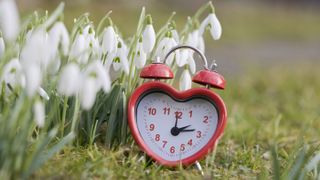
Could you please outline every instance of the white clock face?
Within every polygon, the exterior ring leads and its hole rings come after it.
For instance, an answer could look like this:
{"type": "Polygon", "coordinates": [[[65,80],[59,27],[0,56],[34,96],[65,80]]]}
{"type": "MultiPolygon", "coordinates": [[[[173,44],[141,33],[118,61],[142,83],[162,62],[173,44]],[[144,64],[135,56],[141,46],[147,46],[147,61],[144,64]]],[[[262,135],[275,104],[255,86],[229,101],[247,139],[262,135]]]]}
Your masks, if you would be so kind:
{"type": "Polygon", "coordinates": [[[138,103],[136,111],[136,117],[138,129],[146,145],[157,155],[168,161],[179,161],[189,157],[200,151],[209,141],[215,133],[218,122],[218,113],[216,108],[212,102],[200,97],[195,97],[185,101],[179,101],[175,100],[165,93],[159,92],[152,92],[142,97],[138,103]]]}

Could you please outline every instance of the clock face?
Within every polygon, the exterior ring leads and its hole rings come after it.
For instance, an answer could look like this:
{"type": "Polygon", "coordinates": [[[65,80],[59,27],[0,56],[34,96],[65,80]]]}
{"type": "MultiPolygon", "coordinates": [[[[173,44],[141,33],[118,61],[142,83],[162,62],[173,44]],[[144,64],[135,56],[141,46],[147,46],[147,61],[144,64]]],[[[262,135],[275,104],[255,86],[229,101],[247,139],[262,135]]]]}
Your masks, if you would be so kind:
{"type": "Polygon", "coordinates": [[[184,100],[179,100],[172,97],[163,91],[151,91],[151,92],[143,94],[137,102],[135,109],[136,114],[135,117],[137,128],[145,144],[152,152],[166,161],[179,161],[190,157],[194,155],[204,148],[212,138],[217,128],[219,116],[218,111],[214,103],[204,96],[196,95],[184,100]]]}

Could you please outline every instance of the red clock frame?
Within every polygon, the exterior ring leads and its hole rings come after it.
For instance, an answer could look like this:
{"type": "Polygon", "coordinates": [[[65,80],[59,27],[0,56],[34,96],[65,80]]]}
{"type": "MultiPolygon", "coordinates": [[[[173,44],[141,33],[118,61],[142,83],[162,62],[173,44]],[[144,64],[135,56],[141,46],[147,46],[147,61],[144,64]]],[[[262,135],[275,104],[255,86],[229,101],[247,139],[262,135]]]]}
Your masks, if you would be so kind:
{"type": "Polygon", "coordinates": [[[186,166],[191,164],[198,160],[202,159],[206,155],[213,150],[215,146],[217,141],[223,133],[226,124],[227,118],[227,112],[226,107],[221,97],[209,89],[205,88],[193,88],[189,90],[180,92],[175,89],[169,85],[165,83],[158,81],[151,81],[146,83],[145,83],[136,89],[130,98],[128,106],[128,123],[132,134],[136,142],[144,152],[158,163],[162,165],[169,166],[178,166],[181,162],[181,164],[186,166]],[[175,161],[169,161],[162,158],[153,152],[145,143],[141,136],[137,126],[136,113],[136,107],[138,102],[140,98],[143,94],[153,90],[166,92],[170,96],[180,100],[187,100],[195,96],[201,96],[210,100],[214,102],[218,111],[218,122],[217,127],[215,132],[208,142],[203,148],[193,155],[187,158],[181,160],[175,161]]]}

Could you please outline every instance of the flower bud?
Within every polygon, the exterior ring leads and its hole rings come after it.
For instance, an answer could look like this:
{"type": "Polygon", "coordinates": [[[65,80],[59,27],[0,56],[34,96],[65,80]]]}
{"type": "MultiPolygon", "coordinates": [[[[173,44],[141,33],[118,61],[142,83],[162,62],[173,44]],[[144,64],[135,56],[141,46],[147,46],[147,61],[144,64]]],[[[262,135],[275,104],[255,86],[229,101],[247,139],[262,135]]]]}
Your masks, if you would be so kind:
{"type": "Polygon", "coordinates": [[[143,35],[142,34],[143,39],[142,44],[143,42],[143,48],[144,52],[149,53],[151,52],[154,47],[156,41],[156,37],[154,29],[152,25],[153,24],[148,24],[144,30],[143,35]]]}
{"type": "Polygon", "coordinates": [[[5,40],[13,42],[12,41],[16,40],[20,30],[20,23],[18,10],[16,4],[14,0],[1,0],[0,3],[0,29],[1,29],[5,40]]]}

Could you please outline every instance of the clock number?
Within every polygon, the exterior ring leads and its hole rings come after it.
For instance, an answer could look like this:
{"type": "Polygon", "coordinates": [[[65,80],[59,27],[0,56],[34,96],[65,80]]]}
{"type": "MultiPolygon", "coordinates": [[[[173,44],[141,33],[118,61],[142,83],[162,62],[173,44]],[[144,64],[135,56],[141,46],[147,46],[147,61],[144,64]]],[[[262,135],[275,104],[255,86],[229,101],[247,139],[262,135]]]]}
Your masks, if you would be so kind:
{"type": "Polygon", "coordinates": [[[150,115],[154,115],[152,116],[156,115],[156,108],[148,108],[149,114],[150,115]]]}
{"type": "Polygon", "coordinates": [[[170,153],[175,153],[175,148],[176,147],[172,146],[170,148],[170,153]]]}
{"type": "Polygon", "coordinates": [[[165,115],[169,115],[170,113],[170,108],[164,107],[166,108],[163,108],[164,113],[165,115]]]}
{"type": "Polygon", "coordinates": [[[155,129],[155,125],[154,124],[150,124],[149,126],[149,130],[152,131],[155,129]]]}
{"type": "Polygon", "coordinates": [[[208,122],[208,116],[204,116],[204,118],[203,122],[207,124],[208,122]]]}
{"type": "Polygon", "coordinates": [[[184,151],[185,149],[185,144],[181,144],[180,147],[180,151],[184,151]]]}
{"type": "Polygon", "coordinates": [[[188,145],[192,146],[192,140],[191,138],[188,142],[188,145]]]}
{"type": "Polygon", "coordinates": [[[201,138],[202,134],[201,135],[201,131],[197,131],[197,135],[196,136],[197,138],[201,138]]]}
{"type": "Polygon", "coordinates": [[[163,146],[162,147],[164,148],[166,146],[167,142],[168,141],[163,140],[162,143],[163,141],[163,146]]]}
{"type": "Polygon", "coordinates": [[[182,117],[182,112],[181,111],[177,111],[175,112],[176,118],[181,119],[182,117]]]}
{"type": "Polygon", "coordinates": [[[160,136],[161,135],[157,134],[155,136],[155,141],[159,141],[160,140],[160,136]]]}
{"type": "Polygon", "coordinates": [[[191,119],[192,116],[192,111],[193,110],[189,111],[189,115],[191,119]]]}

